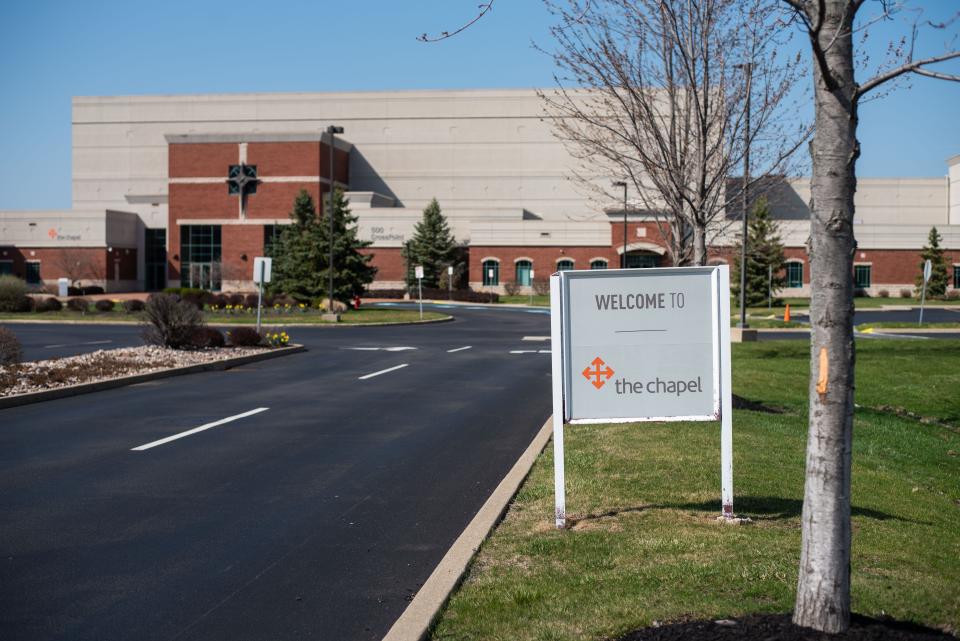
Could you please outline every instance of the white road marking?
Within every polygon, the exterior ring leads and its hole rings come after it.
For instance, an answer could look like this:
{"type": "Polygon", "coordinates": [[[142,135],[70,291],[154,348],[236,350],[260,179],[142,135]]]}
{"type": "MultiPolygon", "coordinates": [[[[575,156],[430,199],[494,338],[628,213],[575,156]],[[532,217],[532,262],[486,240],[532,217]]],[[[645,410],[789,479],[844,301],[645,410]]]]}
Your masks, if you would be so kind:
{"type": "Polygon", "coordinates": [[[212,422],[183,432],[155,441],[134,448],[130,451],[144,451],[199,432],[203,431],[243,418],[263,412],[270,408],[262,407],[253,410],[212,422]]]}
{"type": "Polygon", "coordinates": [[[472,346],[465,346],[463,347],[447,350],[447,353],[453,353],[465,350],[471,349],[472,346]]]}
{"type": "Polygon", "coordinates": [[[398,346],[394,347],[346,347],[341,349],[347,350],[360,351],[377,351],[398,352],[417,349],[416,347],[406,346],[398,346]]]}
{"type": "Polygon", "coordinates": [[[538,350],[512,350],[508,353],[513,354],[536,354],[538,350]]]}
{"type": "Polygon", "coordinates": [[[373,373],[358,377],[358,380],[364,380],[387,373],[398,370],[404,368],[408,366],[408,364],[401,364],[401,365],[378,371],[373,373]]]}
{"type": "Polygon", "coordinates": [[[548,349],[546,350],[538,350],[538,353],[543,354],[550,354],[551,352],[552,351],[548,349]]]}
{"type": "Polygon", "coordinates": [[[111,340],[101,340],[99,341],[92,341],[81,343],[81,345],[91,345],[104,344],[108,344],[114,342],[111,340]]]}
{"type": "Polygon", "coordinates": [[[551,336],[525,336],[521,339],[524,341],[532,341],[545,342],[550,340],[551,336]]]}

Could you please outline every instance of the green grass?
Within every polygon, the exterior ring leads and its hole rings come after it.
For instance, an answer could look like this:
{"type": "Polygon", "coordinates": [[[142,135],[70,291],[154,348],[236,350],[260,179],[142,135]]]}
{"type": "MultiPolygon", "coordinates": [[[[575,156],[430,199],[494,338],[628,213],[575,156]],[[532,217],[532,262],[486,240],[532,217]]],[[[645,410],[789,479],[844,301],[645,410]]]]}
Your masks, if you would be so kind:
{"type": "MultiPolygon", "coordinates": [[[[88,312],[84,314],[64,309],[56,312],[46,312],[6,313],[0,314],[0,320],[28,320],[102,322],[122,322],[135,324],[141,322],[140,313],[127,313],[123,311],[103,312],[88,312]]],[[[405,323],[419,320],[420,316],[418,310],[408,310],[369,308],[346,311],[341,317],[341,324],[346,323],[368,324],[375,323],[405,323]]],[[[322,320],[319,312],[312,311],[304,313],[297,312],[285,313],[263,313],[262,320],[263,325],[310,324],[332,324],[322,320]]],[[[214,325],[251,325],[256,323],[256,313],[237,314],[215,313],[205,311],[204,316],[207,323],[214,325]]],[[[449,315],[431,311],[423,311],[423,320],[438,320],[448,318],[449,315]]]]}
{"type": "Polygon", "coordinates": [[[927,322],[920,325],[916,322],[878,322],[874,323],[867,323],[856,326],[859,331],[872,328],[908,328],[913,329],[938,328],[955,329],[960,328],[960,322],[927,322]]]}
{"type": "MultiPolygon", "coordinates": [[[[552,447],[543,452],[501,524],[482,547],[462,587],[453,595],[432,636],[439,640],[607,639],[658,620],[736,616],[753,612],[786,612],[792,609],[797,576],[804,469],[809,348],[806,343],[780,342],[734,344],[734,393],[766,406],[765,411],[734,411],[735,511],[752,518],[754,523],[730,527],[714,520],[719,512],[719,437],[716,423],[568,426],[566,434],[567,507],[574,526],[565,532],[553,529],[552,447]]],[[[960,370],[960,341],[924,341],[876,341],[858,343],[858,383],[854,441],[852,595],[855,612],[960,628],[960,370]],[[896,406],[948,424],[929,424],[873,408],[896,406]]]]}
{"type": "MultiPolygon", "coordinates": [[[[531,297],[528,295],[500,295],[499,302],[503,304],[510,304],[529,305],[531,302],[531,297]]],[[[532,298],[532,304],[535,306],[550,306],[550,296],[548,295],[534,295],[532,298]]]]}

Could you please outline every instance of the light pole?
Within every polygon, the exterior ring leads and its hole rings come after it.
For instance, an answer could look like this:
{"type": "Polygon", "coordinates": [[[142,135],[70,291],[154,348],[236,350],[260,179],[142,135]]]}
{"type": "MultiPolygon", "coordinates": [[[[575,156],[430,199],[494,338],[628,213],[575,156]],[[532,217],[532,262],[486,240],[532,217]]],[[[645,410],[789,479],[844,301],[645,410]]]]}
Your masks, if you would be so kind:
{"type": "Polygon", "coordinates": [[[627,183],[624,181],[615,181],[611,183],[613,187],[623,187],[623,250],[621,258],[621,268],[626,268],[627,246],[627,183]]]}
{"type": "Polygon", "coordinates": [[[329,136],[329,205],[327,213],[329,221],[329,253],[328,268],[329,302],[328,313],[336,317],[335,320],[339,321],[339,316],[334,309],[334,195],[335,175],[334,171],[335,155],[335,135],[344,133],[344,127],[331,125],[327,127],[326,132],[329,136]]]}
{"type": "Polygon", "coordinates": [[[740,276],[740,319],[737,327],[744,328],[749,328],[746,318],[746,269],[748,234],[748,194],[750,163],[750,121],[751,101],[752,63],[747,62],[734,67],[744,69],[746,78],[746,96],[744,126],[744,161],[742,195],[742,238],[740,276]]]}

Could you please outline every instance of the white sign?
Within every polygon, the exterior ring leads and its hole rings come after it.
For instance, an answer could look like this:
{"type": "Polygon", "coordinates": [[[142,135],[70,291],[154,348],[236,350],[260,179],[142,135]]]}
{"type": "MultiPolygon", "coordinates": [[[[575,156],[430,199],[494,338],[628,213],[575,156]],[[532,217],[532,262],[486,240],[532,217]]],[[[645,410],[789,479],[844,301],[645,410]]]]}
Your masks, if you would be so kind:
{"type": "Polygon", "coordinates": [[[69,279],[65,278],[58,278],[58,296],[63,297],[67,297],[69,293],[69,279]]]}
{"type": "Polygon", "coordinates": [[[271,282],[272,262],[272,258],[268,257],[255,257],[253,265],[253,282],[258,284],[271,282]]]}
{"type": "Polygon", "coordinates": [[[417,279],[421,279],[424,278],[424,268],[422,265],[419,265],[415,266],[415,275],[417,279]]]}
{"type": "Polygon", "coordinates": [[[492,280],[494,276],[494,270],[493,268],[489,268],[488,271],[488,278],[492,280]]]}
{"type": "Polygon", "coordinates": [[[448,275],[451,276],[453,275],[454,271],[454,270],[453,266],[448,266],[447,271],[448,275]]]}
{"type": "Polygon", "coordinates": [[[929,281],[932,273],[932,263],[930,259],[927,259],[924,264],[923,274],[923,278],[924,282],[929,281]]]}
{"type": "Polygon", "coordinates": [[[699,267],[562,271],[551,276],[551,315],[556,503],[557,527],[565,525],[565,503],[562,423],[600,423],[674,420],[695,421],[721,420],[722,514],[732,518],[732,396],[731,392],[729,266],[699,267]]]}

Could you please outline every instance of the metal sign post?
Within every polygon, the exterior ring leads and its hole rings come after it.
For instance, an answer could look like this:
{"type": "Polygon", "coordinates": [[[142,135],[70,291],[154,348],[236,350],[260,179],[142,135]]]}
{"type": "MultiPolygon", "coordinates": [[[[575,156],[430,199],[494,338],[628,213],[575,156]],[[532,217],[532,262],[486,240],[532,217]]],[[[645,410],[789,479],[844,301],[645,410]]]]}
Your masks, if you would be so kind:
{"type": "Polygon", "coordinates": [[[272,258],[268,257],[254,257],[254,282],[258,284],[257,324],[256,329],[259,334],[261,328],[261,318],[262,300],[263,284],[271,281],[272,262],[272,258]]]}
{"type": "Polygon", "coordinates": [[[924,264],[921,303],[919,319],[918,325],[922,325],[923,314],[925,301],[925,293],[927,285],[932,273],[932,264],[930,259],[927,259],[924,264]]]}
{"type": "Polygon", "coordinates": [[[454,271],[453,265],[447,267],[448,281],[448,300],[452,300],[452,282],[454,271]]]}
{"type": "Polygon", "coordinates": [[[595,270],[563,271],[551,276],[551,343],[555,480],[555,517],[557,528],[566,526],[564,477],[563,423],[579,424],[675,420],[686,421],[721,421],[721,500],[723,517],[733,518],[732,415],[729,266],[630,270],[595,270]]]}
{"type": "Polygon", "coordinates": [[[533,304],[533,299],[534,289],[533,282],[534,284],[535,273],[533,267],[530,270],[530,284],[529,301],[529,305],[532,306],[533,304]]]}
{"type": "Polygon", "coordinates": [[[422,265],[416,265],[415,268],[415,275],[418,281],[418,288],[419,310],[420,320],[423,320],[422,290],[422,280],[424,276],[424,269],[422,265]]]}

